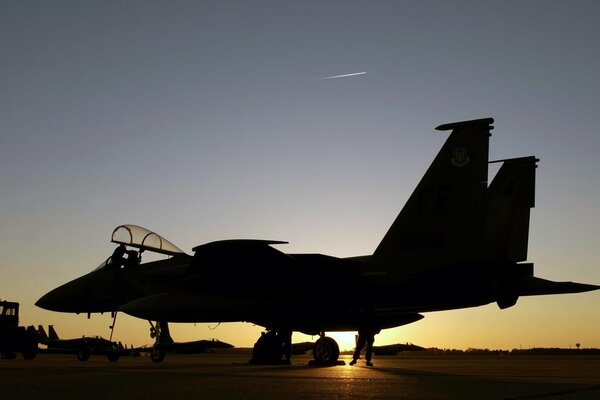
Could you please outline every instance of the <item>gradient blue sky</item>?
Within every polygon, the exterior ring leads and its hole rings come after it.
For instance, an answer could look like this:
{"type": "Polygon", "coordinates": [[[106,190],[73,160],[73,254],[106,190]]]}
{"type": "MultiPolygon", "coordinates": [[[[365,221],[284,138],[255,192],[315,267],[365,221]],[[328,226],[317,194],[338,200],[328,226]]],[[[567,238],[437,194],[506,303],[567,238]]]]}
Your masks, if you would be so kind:
{"type": "MultiPolygon", "coordinates": [[[[188,252],[198,244],[225,238],[256,238],[286,240],[291,244],[277,247],[286,252],[318,252],[341,257],[372,253],[447,136],[433,130],[438,124],[474,118],[495,117],[490,153],[491,159],[531,155],[538,156],[537,204],[532,214],[529,258],[541,278],[600,284],[599,216],[600,176],[598,115],[600,103],[599,1],[252,1],[2,1],[0,11],[0,297],[22,303],[22,324],[55,324],[61,336],[108,335],[109,315],[87,318],[38,310],[33,303],[49,289],[92,270],[111,253],[110,233],[119,224],[134,223],[158,232],[188,252]],[[326,80],[322,77],[367,71],[366,75],[326,80]]],[[[501,311],[494,304],[476,309],[427,314],[419,323],[382,332],[376,343],[412,342],[425,346],[510,348],[536,346],[600,346],[600,292],[521,299],[515,308],[501,311]]],[[[224,324],[212,332],[205,324],[176,324],[173,333],[177,340],[216,337],[240,346],[252,346],[261,329],[247,324],[224,324]]],[[[147,322],[120,315],[114,337],[126,343],[149,344],[147,322]]],[[[342,348],[352,348],[352,334],[338,337],[342,348]]]]}

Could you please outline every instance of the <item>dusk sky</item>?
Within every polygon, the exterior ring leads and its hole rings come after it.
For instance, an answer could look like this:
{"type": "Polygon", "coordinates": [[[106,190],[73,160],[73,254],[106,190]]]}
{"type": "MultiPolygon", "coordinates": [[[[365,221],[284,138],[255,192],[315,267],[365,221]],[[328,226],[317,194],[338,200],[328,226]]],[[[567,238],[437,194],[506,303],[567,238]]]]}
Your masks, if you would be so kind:
{"type": "MultiPolygon", "coordinates": [[[[62,337],[109,336],[110,316],[80,316],[44,311],[33,304],[48,291],[95,268],[112,253],[111,232],[117,225],[131,223],[156,231],[188,253],[196,245],[220,239],[251,238],[290,241],[276,248],[287,253],[320,253],[341,257],[372,253],[449,134],[433,130],[439,124],[491,116],[496,120],[490,141],[490,159],[536,155],[538,159],[536,199],[530,226],[529,261],[535,263],[535,275],[545,279],[600,284],[600,51],[600,1],[3,1],[0,9],[0,299],[21,302],[21,325],[53,324],[62,337]]],[[[521,298],[515,307],[502,311],[494,304],[467,310],[427,313],[421,322],[381,332],[375,345],[403,342],[443,348],[492,348],[600,346],[600,291],[580,294],[521,298]]],[[[217,324],[174,324],[172,335],[178,341],[215,337],[238,346],[253,346],[262,328],[243,323],[217,324]]],[[[113,338],[134,346],[150,343],[148,322],[120,315],[113,338]]],[[[342,349],[353,347],[353,335],[335,335],[342,349]]],[[[336,287],[343,296],[361,295],[336,287]]],[[[293,341],[309,339],[295,333],[293,341]]]]}

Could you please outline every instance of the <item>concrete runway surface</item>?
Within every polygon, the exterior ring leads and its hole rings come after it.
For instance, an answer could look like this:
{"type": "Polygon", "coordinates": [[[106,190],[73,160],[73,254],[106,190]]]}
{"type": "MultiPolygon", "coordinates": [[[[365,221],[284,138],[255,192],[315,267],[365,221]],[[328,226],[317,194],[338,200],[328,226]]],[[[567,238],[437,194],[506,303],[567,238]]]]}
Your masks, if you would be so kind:
{"type": "Polygon", "coordinates": [[[600,399],[600,356],[443,356],[421,355],[414,353],[397,356],[380,356],[373,359],[375,366],[369,369],[361,359],[356,366],[349,366],[350,356],[341,356],[347,364],[330,367],[309,366],[310,356],[294,356],[292,365],[270,366],[248,365],[249,351],[232,350],[209,354],[187,355],[168,354],[163,363],[155,364],[147,357],[123,357],[117,362],[110,362],[103,356],[92,356],[88,362],[78,362],[74,355],[39,354],[35,360],[0,360],[0,399],[103,399],[225,399],[254,400],[269,399],[278,400],[301,399],[562,399],[600,399]]]}

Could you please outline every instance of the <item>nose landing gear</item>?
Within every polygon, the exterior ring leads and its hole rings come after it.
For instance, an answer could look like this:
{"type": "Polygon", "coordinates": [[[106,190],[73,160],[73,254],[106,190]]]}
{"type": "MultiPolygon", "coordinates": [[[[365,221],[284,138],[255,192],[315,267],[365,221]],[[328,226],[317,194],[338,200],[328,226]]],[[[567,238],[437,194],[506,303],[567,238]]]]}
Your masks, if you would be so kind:
{"type": "Polygon", "coordinates": [[[151,326],[150,331],[150,336],[155,339],[155,342],[151,352],[150,353],[150,357],[152,361],[158,363],[163,361],[166,355],[169,345],[173,343],[173,340],[170,335],[168,324],[166,321],[157,321],[155,326],[152,322],[153,321],[149,321],[151,326]]]}

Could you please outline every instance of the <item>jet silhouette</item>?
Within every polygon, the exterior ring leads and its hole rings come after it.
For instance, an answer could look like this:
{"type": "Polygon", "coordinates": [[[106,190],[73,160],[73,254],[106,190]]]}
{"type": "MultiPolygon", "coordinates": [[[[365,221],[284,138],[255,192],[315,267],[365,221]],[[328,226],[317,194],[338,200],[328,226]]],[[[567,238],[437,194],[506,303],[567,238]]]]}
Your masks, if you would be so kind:
{"type": "Polygon", "coordinates": [[[291,338],[293,331],[320,336],[313,347],[313,356],[318,363],[335,364],[339,355],[339,345],[325,332],[338,331],[376,332],[418,321],[427,312],[475,307],[495,302],[502,309],[515,305],[520,296],[585,292],[600,288],[595,285],[544,280],[533,276],[533,264],[527,262],[529,215],[535,201],[535,173],[539,159],[533,156],[499,160],[503,164],[488,185],[488,147],[493,118],[440,125],[436,130],[452,132],[373,254],[346,258],[317,254],[287,254],[273,247],[287,242],[271,240],[224,240],[196,246],[191,256],[155,233],[134,225],[123,225],[115,229],[111,241],[125,246],[170,255],[168,259],[139,264],[138,254],[125,254],[123,246],[94,271],[54,289],[38,300],[37,306],[50,310],[75,313],[122,312],[158,323],[153,332],[157,338],[152,359],[159,362],[164,356],[164,347],[172,342],[168,330],[168,322],[249,322],[264,327],[265,331],[254,345],[252,361],[258,363],[289,362],[292,353],[291,338]],[[308,282],[296,279],[298,275],[312,277],[308,282]]]}
{"type": "Polygon", "coordinates": [[[123,355],[130,355],[130,352],[125,349],[120,343],[110,341],[101,337],[86,337],[67,339],[60,339],[52,325],[49,325],[49,335],[47,335],[43,327],[39,325],[38,330],[40,333],[40,343],[48,347],[43,351],[47,353],[68,354],[75,354],[79,361],[87,361],[91,355],[106,355],[109,361],[115,362],[123,355]]]}

